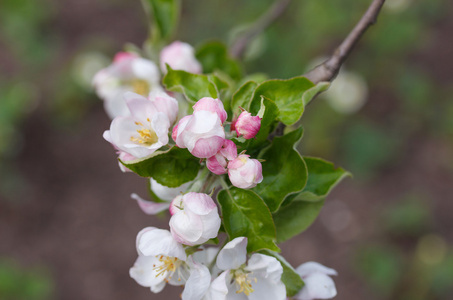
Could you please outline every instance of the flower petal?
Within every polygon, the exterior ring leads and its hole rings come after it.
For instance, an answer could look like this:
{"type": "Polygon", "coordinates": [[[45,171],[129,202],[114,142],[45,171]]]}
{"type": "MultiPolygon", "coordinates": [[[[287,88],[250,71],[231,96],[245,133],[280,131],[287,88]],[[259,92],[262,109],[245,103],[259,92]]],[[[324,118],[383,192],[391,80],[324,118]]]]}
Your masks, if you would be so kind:
{"type": "Polygon", "coordinates": [[[138,250],[144,255],[148,256],[163,255],[171,257],[175,257],[184,261],[186,260],[186,254],[181,244],[174,240],[171,234],[168,230],[159,229],[151,227],[148,227],[140,232],[137,238],[138,250]]]}
{"type": "Polygon", "coordinates": [[[154,215],[163,211],[169,208],[170,204],[171,203],[159,203],[151,201],[147,201],[143,199],[139,196],[137,194],[133,193],[132,195],[131,193],[131,198],[137,201],[139,206],[145,214],[152,215],[154,215]]]}
{"type": "Polygon", "coordinates": [[[246,260],[247,251],[246,249],[248,241],[246,237],[238,237],[227,243],[224,247],[219,253],[216,263],[220,270],[238,269],[241,265],[245,264],[246,260]]]}
{"type": "Polygon", "coordinates": [[[327,267],[319,263],[315,262],[307,262],[303,264],[302,264],[296,268],[296,272],[302,277],[305,277],[311,274],[316,273],[322,273],[328,275],[338,275],[336,271],[336,270],[327,267]]]}
{"type": "Polygon", "coordinates": [[[337,293],[334,281],[327,275],[322,273],[314,273],[303,279],[305,284],[305,285],[302,289],[295,297],[296,299],[301,300],[326,299],[329,299],[335,297],[337,293]]]}
{"type": "Polygon", "coordinates": [[[182,294],[182,300],[200,300],[205,294],[208,290],[210,286],[211,280],[211,275],[207,267],[199,263],[194,262],[191,257],[188,262],[190,269],[190,276],[186,282],[184,290],[182,294]]]}

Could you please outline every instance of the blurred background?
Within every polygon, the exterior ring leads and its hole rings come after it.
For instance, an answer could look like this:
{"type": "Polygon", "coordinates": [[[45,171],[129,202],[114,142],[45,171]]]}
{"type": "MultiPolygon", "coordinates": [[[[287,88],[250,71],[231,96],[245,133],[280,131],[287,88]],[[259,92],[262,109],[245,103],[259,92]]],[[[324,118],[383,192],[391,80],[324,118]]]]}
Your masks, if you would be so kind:
{"type": "MultiPolygon", "coordinates": [[[[129,278],[128,271],[136,259],[135,236],[141,228],[152,225],[166,228],[167,219],[145,216],[129,197],[133,191],[146,196],[146,181],[133,174],[124,174],[119,171],[114,151],[102,138],[102,132],[109,127],[110,121],[103,110],[102,103],[94,94],[90,84],[93,73],[109,64],[114,54],[128,42],[141,46],[147,36],[146,20],[140,1],[114,0],[0,0],[0,299],[178,299],[182,290],[170,287],[156,296],[129,278]]],[[[310,104],[303,118],[306,134],[300,146],[303,154],[323,157],[352,172],[355,178],[345,180],[332,192],[316,222],[300,236],[282,245],[283,255],[295,266],[312,259],[337,270],[339,274],[335,279],[339,300],[368,299],[450,299],[453,292],[453,40],[453,2],[448,0],[386,0],[377,25],[370,29],[353,53],[330,90],[310,104]]],[[[370,0],[300,0],[292,2],[286,13],[271,27],[252,42],[245,56],[246,73],[265,72],[270,77],[287,78],[299,75],[330,53],[351,29],[369,4],[370,0]]],[[[184,0],[178,38],[195,46],[206,39],[217,39],[228,43],[268,8],[272,0],[184,0]]]]}

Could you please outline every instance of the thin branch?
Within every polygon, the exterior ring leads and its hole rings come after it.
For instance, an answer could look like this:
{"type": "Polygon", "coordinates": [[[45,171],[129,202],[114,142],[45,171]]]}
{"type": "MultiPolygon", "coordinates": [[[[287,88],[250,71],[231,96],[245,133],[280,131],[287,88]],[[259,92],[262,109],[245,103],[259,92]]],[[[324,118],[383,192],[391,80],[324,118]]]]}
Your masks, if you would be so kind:
{"type": "Polygon", "coordinates": [[[335,51],[332,56],[323,63],[319,65],[304,75],[306,77],[316,84],[322,81],[332,81],[338,73],[341,66],[367,29],[376,22],[379,13],[385,1],[386,0],[373,0],[366,12],[350,33],[335,51]]]}
{"type": "Polygon", "coordinates": [[[263,16],[245,33],[236,40],[232,46],[230,52],[231,56],[235,58],[241,58],[245,51],[246,47],[251,40],[263,31],[269,26],[285,11],[291,0],[276,0],[275,2],[263,16]]]}

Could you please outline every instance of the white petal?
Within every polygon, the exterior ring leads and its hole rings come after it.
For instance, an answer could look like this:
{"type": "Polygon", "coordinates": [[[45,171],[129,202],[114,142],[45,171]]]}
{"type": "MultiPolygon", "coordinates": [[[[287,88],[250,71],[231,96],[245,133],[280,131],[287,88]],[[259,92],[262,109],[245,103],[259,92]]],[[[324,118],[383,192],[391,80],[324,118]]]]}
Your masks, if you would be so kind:
{"type": "Polygon", "coordinates": [[[337,293],[334,281],[326,274],[318,273],[314,273],[305,278],[304,281],[305,285],[299,293],[295,297],[296,299],[301,300],[326,299],[329,299],[335,297],[337,293]]]}
{"type": "Polygon", "coordinates": [[[261,274],[260,276],[266,277],[269,280],[276,283],[281,281],[281,277],[283,272],[283,269],[279,261],[275,258],[267,255],[259,254],[253,254],[250,258],[247,265],[245,269],[252,272],[257,274],[261,274]]]}
{"type": "Polygon", "coordinates": [[[247,243],[247,238],[243,237],[238,237],[227,243],[224,247],[219,253],[216,263],[220,270],[238,269],[241,265],[245,264],[246,260],[247,250],[246,251],[247,243]]]}
{"type": "Polygon", "coordinates": [[[203,299],[206,300],[225,300],[227,296],[228,292],[228,288],[226,282],[226,278],[228,274],[229,276],[229,271],[225,271],[218,276],[218,277],[213,280],[211,284],[208,292],[203,299]]]}
{"type": "Polygon", "coordinates": [[[183,211],[179,210],[172,216],[169,223],[173,237],[179,242],[184,244],[194,246],[192,245],[200,244],[199,239],[202,237],[203,227],[200,217],[192,214],[188,214],[183,211]]]}
{"type": "Polygon", "coordinates": [[[119,88],[115,93],[115,94],[110,96],[109,98],[104,100],[104,108],[110,119],[113,119],[117,117],[124,116],[129,116],[130,114],[129,108],[127,106],[125,101],[122,96],[122,92],[119,88]]]}
{"type": "Polygon", "coordinates": [[[190,192],[184,195],[183,199],[185,210],[188,210],[193,213],[199,215],[206,215],[210,213],[214,210],[218,210],[216,205],[210,196],[204,193],[190,192]]]}
{"type": "Polygon", "coordinates": [[[148,81],[152,84],[152,86],[159,82],[160,80],[160,73],[155,63],[149,60],[141,58],[137,58],[132,61],[132,69],[136,77],[144,79],[148,81]]]}
{"type": "Polygon", "coordinates": [[[138,250],[142,253],[147,256],[158,255],[163,255],[171,257],[175,257],[184,261],[186,260],[186,254],[182,245],[175,241],[169,231],[161,229],[154,228],[142,233],[138,238],[138,250]]]}
{"type": "Polygon", "coordinates": [[[151,188],[155,195],[161,199],[164,200],[170,201],[174,199],[174,198],[187,190],[189,186],[194,182],[192,181],[188,182],[178,187],[174,188],[170,188],[160,184],[152,178],[150,178],[151,188]]]}
{"type": "Polygon", "coordinates": [[[164,281],[165,277],[161,276],[156,276],[154,269],[155,263],[159,260],[153,256],[146,257],[148,256],[139,255],[133,267],[129,271],[130,277],[134,279],[139,285],[146,287],[151,287],[151,290],[156,293],[160,291],[165,285],[164,281]]]}
{"type": "Polygon", "coordinates": [[[170,203],[159,203],[142,199],[141,197],[136,194],[131,194],[131,198],[137,201],[139,206],[145,214],[154,215],[163,211],[169,208],[170,203]]]}
{"type": "Polygon", "coordinates": [[[202,299],[202,298],[209,288],[211,281],[211,275],[208,268],[201,264],[197,263],[190,259],[189,262],[190,272],[190,276],[186,283],[184,290],[182,294],[182,300],[198,300],[202,299]]]}
{"type": "Polygon", "coordinates": [[[265,299],[280,300],[286,300],[286,287],[282,281],[278,281],[276,282],[265,277],[261,276],[256,276],[256,283],[251,275],[252,282],[251,283],[254,290],[248,297],[248,299],[253,300],[261,300],[265,299]]]}
{"type": "MultiPolygon", "coordinates": [[[[129,98],[125,100],[126,103],[130,111],[132,116],[133,116],[141,122],[144,123],[149,119],[151,120],[158,111],[154,104],[150,101],[144,97],[139,96],[141,97],[139,98],[129,98]]],[[[125,95],[129,95],[131,94],[127,94],[125,95]]]]}
{"type": "Polygon", "coordinates": [[[322,273],[328,275],[337,275],[337,274],[336,270],[327,267],[319,263],[315,262],[307,262],[303,264],[302,264],[296,268],[296,271],[302,278],[311,274],[316,273],[322,273]]]}

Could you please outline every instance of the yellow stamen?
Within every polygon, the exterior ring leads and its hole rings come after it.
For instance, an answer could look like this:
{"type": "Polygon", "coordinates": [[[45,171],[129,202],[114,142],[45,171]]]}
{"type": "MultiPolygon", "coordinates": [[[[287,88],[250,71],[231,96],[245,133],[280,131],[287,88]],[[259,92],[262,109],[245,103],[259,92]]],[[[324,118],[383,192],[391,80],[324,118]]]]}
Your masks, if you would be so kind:
{"type": "MultiPolygon", "coordinates": [[[[150,146],[156,143],[158,140],[157,134],[151,129],[147,129],[142,127],[142,129],[135,130],[139,133],[139,137],[130,136],[130,140],[133,142],[141,144],[146,146],[150,146]]],[[[139,122],[135,122],[136,125],[141,126],[143,124],[139,122]]]]}
{"type": "MultiPolygon", "coordinates": [[[[237,285],[238,285],[238,289],[235,293],[243,293],[247,296],[249,296],[254,290],[252,287],[252,280],[248,278],[249,273],[245,273],[245,272],[241,270],[237,270],[234,274],[234,279],[237,285]]],[[[257,282],[256,277],[253,281],[257,282]]]]}
{"type": "MultiPolygon", "coordinates": [[[[173,274],[179,266],[181,262],[176,258],[175,257],[161,256],[156,256],[158,259],[162,264],[158,266],[153,265],[153,269],[157,272],[156,277],[163,275],[167,272],[171,274],[173,274]]],[[[168,277],[171,278],[171,276],[168,277]]]]}
{"type": "Polygon", "coordinates": [[[135,93],[145,96],[149,96],[148,95],[150,91],[150,86],[148,82],[144,80],[140,79],[134,79],[136,80],[132,80],[131,83],[130,83],[135,93]]]}

